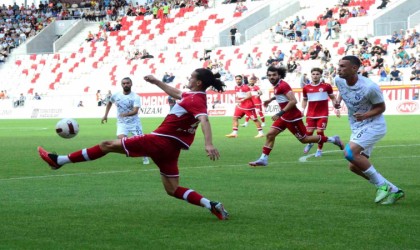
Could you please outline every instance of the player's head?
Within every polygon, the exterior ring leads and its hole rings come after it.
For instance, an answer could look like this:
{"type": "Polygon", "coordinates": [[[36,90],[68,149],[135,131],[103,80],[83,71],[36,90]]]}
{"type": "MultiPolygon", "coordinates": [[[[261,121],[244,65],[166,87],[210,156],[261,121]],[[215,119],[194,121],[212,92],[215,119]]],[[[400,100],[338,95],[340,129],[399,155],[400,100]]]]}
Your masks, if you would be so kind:
{"type": "Polygon", "coordinates": [[[238,86],[242,85],[243,81],[243,76],[241,75],[236,75],[235,77],[235,81],[238,86]]]}
{"type": "Polygon", "coordinates": [[[205,91],[210,87],[212,87],[212,90],[219,92],[223,92],[225,87],[225,84],[221,81],[215,77],[211,70],[206,69],[202,68],[198,68],[192,72],[187,88],[188,88],[193,91],[205,91]]]}
{"type": "Polygon", "coordinates": [[[126,77],[121,80],[121,84],[124,92],[127,93],[131,92],[132,82],[131,78],[127,77],[126,77]]]}
{"type": "Polygon", "coordinates": [[[358,70],[361,65],[361,62],[359,58],[358,57],[349,55],[350,56],[344,56],[339,62],[337,73],[341,79],[342,78],[347,79],[347,78],[352,77],[355,75],[357,75],[358,70]]]}
{"type": "Polygon", "coordinates": [[[283,67],[270,66],[267,70],[267,78],[270,82],[272,85],[276,85],[280,80],[285,78],[287,70],[283,67]]]}
{"type": "Polygon", "coordinates": [[[319,83],[322,77],[323,70],[320,68],[316,67],[311,69],[311,78],[312,82],[317,84],[318,83],[319,83]]]}
{"type": "Polygon", "coordinates": [[[251,76],[248,81],[248,85],[253,86],[254,86],[257,81],[257,77],[255,76],[251,76]]]}

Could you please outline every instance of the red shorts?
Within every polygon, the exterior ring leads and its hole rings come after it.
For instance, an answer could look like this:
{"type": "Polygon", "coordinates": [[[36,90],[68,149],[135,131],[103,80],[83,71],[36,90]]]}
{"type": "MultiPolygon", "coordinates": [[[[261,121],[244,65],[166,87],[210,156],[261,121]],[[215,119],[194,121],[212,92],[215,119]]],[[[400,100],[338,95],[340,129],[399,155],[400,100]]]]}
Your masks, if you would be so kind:
{"type": "Polygon", "coordinates": [[[277,129],[281,131],[283,131],[287,128],[298,140],[304,139],[302,138],[306,137],[306,128],[302,120],[298,120],[293,122],[287,122],[280,118],[278,118],[272,125],[271,127],[277,129]]]}
{"type": "Polygon", "coordinates": [[[159,168],[161,175],[168,177],[179,177],[178,163],[178,159],[182,148],[182,144],[176,140],[168,137],[159,136],[151,134],[143,135],[122,139],[122,144],[127,156],[132,157],[136,157],[147,156],[151,158],[159,168]]]}
{"type": "Polygon", "coordinates": [[[306,118],[307,128],[316,129],[318,129],[325,130],[327,126],[328,120],[328,118],[326,117],[322,118],[306,118]]]}
{"type": "Polygon", "coordinates": [[[256,120],[257,118],[257,116],[254,108],[252,109],[247,110],[237,107],[235,108],[234,117],[242,118],[245,115],[249,117],[250,117],[251,120],[256,120]]]}

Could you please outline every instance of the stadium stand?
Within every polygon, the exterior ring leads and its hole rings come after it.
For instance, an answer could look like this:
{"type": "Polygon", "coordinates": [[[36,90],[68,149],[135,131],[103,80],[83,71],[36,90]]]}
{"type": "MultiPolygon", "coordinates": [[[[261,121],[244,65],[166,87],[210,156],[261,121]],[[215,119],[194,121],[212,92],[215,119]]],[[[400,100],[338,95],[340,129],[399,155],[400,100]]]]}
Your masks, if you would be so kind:
{"type": "MultiPolygon", "coordinates": [[[[227,72],[234,74],[255,75],[263,80],[267,64],[296,65],[296,69],[288,74],[287,79],[295,88],[299,88],[302,75],[313,67],[322,65],[329,74],[324,75],[330,83],[334,74],[334,67],[339,57],[348,54],[360,55],[364,62],[363,71],[367,72],[370,77],[381,84],[400,84],[394,81],[390,82],[389,76],[381,78],[381,68],[374,67],[377,57],[371,50],[375,47],[383,51],[384,68],[389,72],[393,64],[399,66],[404,83],[410,83],[410,77],[417,78],[413,68],[420,71],[418,59],[420,51],[418,39],[419,23],[415,29],[403,29],[399,43],[386,43],[391,35],[374,36],[367,27],[383,11],[389,11],[405,0],[396,0],[384,10],[376,8],[379,1],[369,0],[350,1],[349,6],[343,6],[335,1],[301,1],[301,10],[284,18],[278,18],[264,31],[254,37],[246,37],[246,30],[240,30],[245,39],[239,46],[218,46],[219,31],[229,29],[232,25],[251,18],[259,10],[267,6],[268,1],[246,1],[247,10],[243,12],[236,11],[237,4],[223,4],[219,1],[214,1],[215,6],[208,7],[191,5],[172,9],[167,17],[156,18],[152,15],[125,15],[130,6],[119,7],[119,17],[114,17],[111,11],[102,17],[97,16],[88,20],[80,20],[83,24],[83,29],[61,48],[53,53],[32,54],[28,55],[12,51],[1,65],[0,73],[9,77],[0,80],[0,90],[6,90],[13,99],[23,93],[30,96],[39,92],[42,97],[57,96],[75,96],[78,103],[81,98],[86,103],[90,103],[83,96],[88,99],[99,89],[115,91],[119,88],[119,80],[127,75],[134,79],[134,88],[140,92],[155,92],[159,90],[139,80],[146,74],[154,74],[160,77],[166,72],[175,72],[175,85],[181,88],[192,68],[207,67],[221,74],[223,80],[227,72]],[[325,40],[328,17],[328,9],[332,12],[331,18],[338,20],[341,26],[339,31],[333,33],[333,39],[325,40]],[[306,41],[300,41],[300,35],[296,30],[297,16],[308,28],[310,33],[306,41]],[[283,27],[281,34],[273,34],[278,23],[287,28],[286,22],[296,24],[288,31],[283,27]],[[320,24],[321,36],[319,44],[313,37],[316,21],[320,24]],[[355,39],[356,44],[347,51],[345,42],[349,35],[355,39]],[[411,60],[397,59],[401,46],[411,60]],[[90,30],[94,35],[93,41],[85,41],[90,30]],[[285,54],[281,63],[277,58],[280,50],[285,54]],[[292,32],[294,36],[286,36],[292,32]]],[[[66,12],[58,12],[55,19],[50,17],[40,21],[46,26],[50,22],[74,18],[65,13],[74,13],[74,9],[66,12]]],[[[34,32],[42,35],[41,29],[34,32]]],[[[261,20],[254,20],[255,24],[261,20]]]]}

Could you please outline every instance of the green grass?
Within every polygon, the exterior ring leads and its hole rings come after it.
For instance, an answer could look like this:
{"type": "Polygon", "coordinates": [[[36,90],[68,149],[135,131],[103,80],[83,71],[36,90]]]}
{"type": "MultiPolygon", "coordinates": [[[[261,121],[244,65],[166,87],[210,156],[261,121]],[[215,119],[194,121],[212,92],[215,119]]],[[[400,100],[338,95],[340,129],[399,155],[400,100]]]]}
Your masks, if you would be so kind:
{"type": "MultiPolygon", "coordinates": [[[[250,168],[246,163],[259,157],[264,140],[252,138],[257,133],[253,125],[240,129],[238,139],[228,139],[223,136],[231,131],[231,118],[211,118],[215,144],[221,152],[221,159],[213,163],[205,155],[201,130],[197,134],[195,142],[190,150],[182,152],[179,163],[181,176],[180,185],[194,189],[209,199],[222,201],[232,217],[227,221],[220,221],[206,210],[167,196],[160,182],[160,175],[155,165],[143,166],[140,158],[127,158],[121,155],[108,155],[100,160],[67,166],[52,172],[38,156],[36,146],[41,145],[60,154],[64,154],[86,147],[92,146],[105,139],[115,138],[115,119],[104,125],[100,125],[100,119],[78,119],[81,129],[77,137],[66,141],[54,134],[54,126],[57,120],[0,120],[1,153],[0,160],[0,249],[287,249],[420,249],[420,176],[418,168],[420,141],[418,130],[420,116],[388,116],[388,134],[377,146],[372,155],[372,161],[377,169],[387,178],[405,190],[406,198],[393,206],[384,206],[373,204],[375,188],[365,180],[348,171],[346,162],[333,144],[325,144],[323,158],[308,158],[306,162],[299,162],[304,147],[288,131],[278,137],[267,168],[250,168]]],[[[349,128],[346,117],[340,119],[331,118],[326,134],[340,134],[345,141],[349,138],[349,128]]],[[[160,124],[161,118],[142,120],[145,131],[149,132],[160,124]]]]}

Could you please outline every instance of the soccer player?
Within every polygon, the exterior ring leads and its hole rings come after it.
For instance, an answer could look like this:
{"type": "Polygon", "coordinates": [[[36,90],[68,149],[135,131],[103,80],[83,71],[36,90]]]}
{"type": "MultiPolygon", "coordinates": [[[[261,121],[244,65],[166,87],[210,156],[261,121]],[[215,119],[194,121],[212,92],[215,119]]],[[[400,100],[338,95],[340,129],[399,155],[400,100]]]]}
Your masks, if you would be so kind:
{"type": "Polygon", "coordinates": [[[288,83],[283,80],[286,75],[286,69],[283,67],[270,66],[267,70],[267,78],[274,87],[274,95],[271,99],[264,101],[264,106],[268,106],[270,102],[277,100],[281,110],[272,117],[273,123],[266,137],[266,141],[262,151],[260,158],[253,162],[249,162],[249,165],[254,166],[267,166],[269,155],[273,148],[276,136],[287,129],[302,143],[311,143],[330,142],[338,146],[341,150],[344,148],[339,136],[327,137],[323,135],[312,136],[307,136],[306,128],[302,120],[302,112],[296,107],[297,101],[293,91],[288,83]]]}
{"type": "Polygon", "coordinates": [[[377,171],[369,160],[370,155],[375,144],[385,136],[387,130],[385,120],[383,114],[386,108],[382,93],[378,85],[369,79],[357,74],[361,64],[360,60],[354,56],[345,56],[339,61],[338,76],[335,80],[336,85],[339,91],[339,95],[335,104],[335,108],[339,109],[342,99],[348,108],[348,117],[352,133],[350,137],[350,142],[345,146],[344,153],[345,158],[349,161],[349,167],[352,172],[366,179],[377,188],[376,196],[374,202],[384,204],[393,204],[400,199],[404,197],[404,192],[386,179],[377,171]]]}
{"type": "Polygon", "coordinates": [[[237,104],[235,108],[233,119],[233,130],[231,134],[226,135],[226,137],[231,138],[235,138],[237,137],[239,121],[243,116],[249,116],[253,120],[257,127],[258,133],[254,138],[261,138],[265,136],[262,129],[261,124],[257,117],[254,104],[253,105],[252,99],[251,90],[249,86],[243,83],[243,77],[240,75],[236,75],[235,79],[237,86],[235,86],[236,100],[237,104]]]}
{"type": "Polygon", "coordinates": [[[191,189],[179,186],[179,179],[178,160],[181,149],[189,149],[195,137],[195,133],[200,123],[205,142],[205,150],[209,159],[214,161],[220,157],[219,151],[213,145],[211,128],[207,112],[207,100],[205,90],[210,87],[219,92],[224,91],[225,84],[214,77],[210,70],[200,68],[193,71],[186,87],[191,91],[183,93],[178,89],[160,81],[152,75],[145,76],[144,79],[148,82],[156,85],[178,101],[159,127],[150,134],[145,135],[106,141],[92,147],[83,149],[66,155],[57,155],[46,151],[41,147],[37,148],[42,159],[50,165],[53,170],[58,169],[65,164],[89,161],[98,159],[109,153],[115,153],[124,154],[129,157],[150,156],[159,168],[162,182],[167,194],[176,198],[185,200],[189,203],[207,208],[221,220],[228,219],[229,214],[224,208],[222,203],[209,200],[197,192],[191,189]]]}
{"type": "MultiPolygon", "coordinates": [[[[262,91],[260,90],[259,86],[255,85],[257,81],[257,76],[253,76],[249,78],[249,82],[248,85],[250,87],[251,91],[251,98],[255,107],[256,114],[258,114],[261,120],[261,126],[264,127],[265,125],[265,119],[262,106],[262,102],[260,96],[262,95],[262,91]]],[[[240,126],[244,127],[247,127],[250,117],[246,115],[245,119],[245,123],[240,126]]]]}
{"type": "MultiPolygon", "coordinates": [[[[133,136],[143,135],[142,129],[142,125],[138,114],[141,104],[140,97],[135,93],[131,91],[132,85],[132,80],[128,77],[122,78],[121,85],[124,92],[118,92],[113,94],[108,102],[105,110],[105,114],[100,122],[103,124],[108,121],[108,115],[111,108],[114,103],[117,108],[117,138],[121,139],[128,136],[130,134],[135,135],[133,136]]],[[[148,157],[144,157],[142,163],[146,165],[150,163],[148,157]]]]}
{"type": "MultiPolygon", "coordinates": [[[[334,106],[336,98],[333,92],[332,86],[330,84],[322,82],[321,81],[323,70],[320,68],[313,68],[311,71],[311,77],[312,81],[308,84],[303,87],[303,96],[302,107],[304,114],[307,107],[306,120],[306,127],[308,136],[313,135],[315,128],[318,136],[319,135],[323,136],[328,122],[328,115],[329,111],[328,106],[328,98],[330,98],[334,106]]],[[[315,157],[322,157],[323,142],[318,143],[318,148],[315,154],[315,157]]],[[[313,145],[313,143],[310,143],[305,146],[303,153],[306,154],[309,152],[313,145]]],[[[336,111],[337,116],[339,116],[339,112],[337,109],[336,111]]]]}

